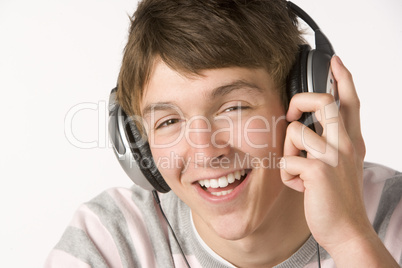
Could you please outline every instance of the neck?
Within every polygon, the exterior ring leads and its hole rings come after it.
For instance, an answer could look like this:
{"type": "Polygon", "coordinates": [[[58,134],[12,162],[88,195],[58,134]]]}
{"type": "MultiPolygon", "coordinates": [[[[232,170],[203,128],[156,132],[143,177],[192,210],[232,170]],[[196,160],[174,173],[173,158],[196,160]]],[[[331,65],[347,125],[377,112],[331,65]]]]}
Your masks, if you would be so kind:
{"type": "Polygon", "coordinates": [[[193,218],[195,226],[200,236],[209,247],[219,255],[231,263],[238,267],[270,267],[280,263],[288,258],[299,249],[308,238],[310,234],[304,215],[303,194],[292,190],[286,187],[278,197],[276,201],[272,206],[260,226],[249,234],[242,238],[237,240],[227,240],[212,232],[194,213],[193,218]]]}

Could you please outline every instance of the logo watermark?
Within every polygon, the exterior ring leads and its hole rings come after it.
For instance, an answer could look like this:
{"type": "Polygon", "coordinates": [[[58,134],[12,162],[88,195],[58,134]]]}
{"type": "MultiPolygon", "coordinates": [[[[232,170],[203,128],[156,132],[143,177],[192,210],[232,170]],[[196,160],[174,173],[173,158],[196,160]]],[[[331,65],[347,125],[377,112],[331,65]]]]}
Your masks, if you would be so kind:
{"type": "MultiPolygon", "coordinates": [[[[146,144],[155,149],[173,149],[184,141],[185,145],[197,150],[201,150],[212,147],[218,149],[234,145],[238,148],[246,147],[248,148],[268,150],[284,144],[277,144],[279,135],[285,135],[279,125],[287,122],[284,115],[269,118],[259,115],[244,117],[240,108],[233,117],[218,115],[211,119],[204,116],[194,116],[187,119],[178,108],[174,107],[176,114],[175,119],[181,120],[180,125],[168,141],[166,142],[153,133],[157,121],[154,110],[150,110],[150,119],[147,120],[138,116],[134,117],[118,118],[123,123],[123,128],[129,130],[128,124],[136,124],[141,126],[151,134],[149,135],[141,134],[141,140],[130,144],[132,148],[146,144]],[[265,137],[264,142],[253,140],[254,136],[265,137]]],[[[67,111],[64,124],[64,130],[67,141],[75,147],[84,149],[103,148],[113,148],[113,144],[109,138],[108,124],[109,114],[106,101],[100,101],[96,103],[87,102],[76,104],[67,111]],[[82,138],[74,126],[81,118],[90,115],[97,123],[97,135],[89,139],[82,138]]],[[[300,136],[304,149],[308,151],[311,157],[317,158],[333,166],[338,165],[338,152],[339,140],[338,133],[339,129],[337,104],[335,102],[325,106],[322,110],[315,113],[319,120],[324,123],[325,135],[325,146],[318,146],[310,139],[305,136],[307,128],[303,128],[300,136]]],[[[239,157],[231,159],[202,159],[202,161],[196,157],[206,157],[195,154],[192,159],[183,157],[172,152],[163,157],[158,159],[156,165],[162,168],[177,166],[183,166],[187,167],[192,163],[196,166],[205,166],[206,162],[212,168],[224,168],[230,164],[232,168],[234,161],[239,167],[246,166],[257,166],[272,168],[279,165],[279,156],[268,155],[264,159],[247,156],[241,161],[239,157]],[[242,166],[242,161],[246,163],[242,166]]]]}

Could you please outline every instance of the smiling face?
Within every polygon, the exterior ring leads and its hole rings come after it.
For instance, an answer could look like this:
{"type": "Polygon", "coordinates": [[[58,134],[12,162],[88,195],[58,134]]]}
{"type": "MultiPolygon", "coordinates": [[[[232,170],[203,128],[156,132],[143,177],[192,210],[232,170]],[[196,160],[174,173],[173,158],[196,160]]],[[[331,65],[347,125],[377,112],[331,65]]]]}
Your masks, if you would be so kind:
{"type": "Polygon", "coordinates": [[[285,113],[280,96],[269,74],[263,69],[250,69],[237,67],[208,70],[203,71],[198,75],[183,75],[171,69],[160,60],[155,65],[145,89],[145,93],[141,103],[141,111],[144,118],[152,154],[161,174],[175,194],[191,208],[194,222],[197,228],[207,229],[222,238],[232,240],[240,239],[254,233],[270,219],[268,215],[284,188],[279,176],[279,160],[282,155],[283,145],[287,123],[284,117],[285,113]]]}

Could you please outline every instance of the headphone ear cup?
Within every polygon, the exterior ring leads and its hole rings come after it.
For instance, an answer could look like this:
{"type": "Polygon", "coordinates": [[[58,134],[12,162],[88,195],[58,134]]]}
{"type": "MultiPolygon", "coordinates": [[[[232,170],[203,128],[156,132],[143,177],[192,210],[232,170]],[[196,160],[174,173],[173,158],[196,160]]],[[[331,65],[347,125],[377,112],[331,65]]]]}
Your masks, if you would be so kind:
{"type": "Polygon", "coordinates": [[[159,171],[154,161],[149,145],[148,141],[146,140],[138,129],[137,126],[130,116],[126,120],[127,124],[125,128],[126,134],[129,141],[131,151],[138,166],[145,177],[154,188],[161,193],[165,193],[170,191],[170,188],[165,181],[159,171]]]}
{"type": "MultiPolygon", "coordinates": [[[[291,99],[295,95],[299,93],[305,92],[309,92],[308,83],[308,77],[310,70],[308,70],[308,60],[310,53],[312,53],[311,47],[308,45],[299,45],[299,53],[293,66],[288,76],[287,81],[287,91],[289,104],[291,99]]],[[[314,131],[316,131],[314,124],[314,119],[311,113],[303,113],[299,121],[304,124],[310,128],[314,131]]]]}
{"type": "Polygon", "coordinates": [[[127,115],[117,101],[116,95],[117,87],[115,87],[111,92],[109,98],[109,121],[108,128],[110,140],[113,146],[114,151],[119,163],[128,176],[134,183],[147,190],[156,190],[163,193],[170,191],[170,187],[166,183],[153,160],[152,154],[147,140],[138,129],[133,117],[127,116],[127,115]]]}
{"type": "Polygon", "coordinates": [[[299,52],[296,58],[296,60],[288,76],[287,81],[287,89],[288,101],[290,102],[291,98],[295,95],[302,92],[308,92],[307,75],[307,62],[308,56],[311,50],[311,46],[304,44],[306,45],[299,45],[299,52]]]}

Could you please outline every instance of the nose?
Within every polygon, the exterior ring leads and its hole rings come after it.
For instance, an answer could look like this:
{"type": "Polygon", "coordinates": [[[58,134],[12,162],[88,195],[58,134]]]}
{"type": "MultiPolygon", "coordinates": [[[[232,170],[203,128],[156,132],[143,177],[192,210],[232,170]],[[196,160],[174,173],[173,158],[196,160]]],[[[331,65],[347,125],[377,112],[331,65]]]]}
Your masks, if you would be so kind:
{"type": "Polygon", "coordinates": [[[230,133],[218,128],[213,124],[205,117],[199,116],[191,119],[188,123],[186,129],[185,135],[188,147],[187,156],[191,159],[198,159],[198,163],[199,165],[201,160],[204,165],[212,161],[220,160],[225,157],[229,156],[231,150],[230,137],[230,133]]]}

